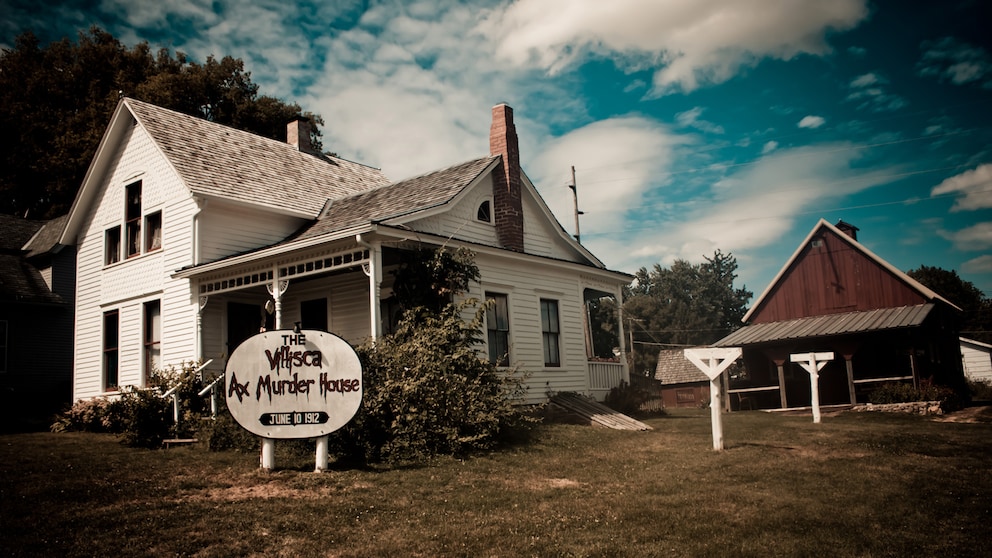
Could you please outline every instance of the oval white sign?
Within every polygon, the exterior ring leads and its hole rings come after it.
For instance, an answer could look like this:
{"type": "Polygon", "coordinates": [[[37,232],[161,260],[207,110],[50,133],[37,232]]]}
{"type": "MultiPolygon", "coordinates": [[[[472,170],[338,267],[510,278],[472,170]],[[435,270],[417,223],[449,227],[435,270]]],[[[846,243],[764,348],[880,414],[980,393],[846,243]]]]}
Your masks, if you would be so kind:
{"type": "Polygon", "coordinates": [[[227,404],[235,420],[250,432],[266,438],[307,438],[323,436],[344,426],[356,413],[361,404],[363,388],[361,363],[353,348],[338,336],[321,331],[305,330],[298,334],[289,329],[256,334],[238,346],[228,361],[225,373],[225,389],[227,404]]]}

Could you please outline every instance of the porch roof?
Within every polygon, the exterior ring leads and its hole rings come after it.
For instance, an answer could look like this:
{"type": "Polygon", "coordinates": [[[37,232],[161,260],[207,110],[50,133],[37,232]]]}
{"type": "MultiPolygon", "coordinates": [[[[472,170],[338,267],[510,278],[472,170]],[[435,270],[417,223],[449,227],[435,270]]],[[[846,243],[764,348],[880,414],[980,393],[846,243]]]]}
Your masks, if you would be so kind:
{"type": "Polygon", "coordinates": [[[372,222],[381,222],[406,216],[446,204],[452,200],[497,161],[500,157],[487,156],[346,197],[328,202],[318,219],[284,242],[288,243],[310,239],[372,222]]]}
{"type": "Polygon", "coordinates": [[[784,321],[749,325],[735,331],[712,345],[718,347],[742,346],[777,341],[861,333],[883,330],[920,326],[935,306],[932,302],[918,305],[810,317],[784,321]]]}

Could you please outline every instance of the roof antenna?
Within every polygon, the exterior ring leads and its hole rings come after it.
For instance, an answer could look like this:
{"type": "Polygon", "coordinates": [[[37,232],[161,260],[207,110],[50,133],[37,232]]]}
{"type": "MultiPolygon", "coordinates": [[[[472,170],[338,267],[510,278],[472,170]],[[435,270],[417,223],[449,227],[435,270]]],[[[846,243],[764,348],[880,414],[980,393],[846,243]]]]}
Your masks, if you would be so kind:
{"type": "Polygon", "coordinates": [[[575,167],[571,165],[571,182],[568,186],[572,191],[573,195],[574,207],[575,229],[575,234],[573,235],[576,241],[580,243],[580,235],[579,216],[585,213],[578,209],[577,192],[577,188],[575,174],[575,167]]]}

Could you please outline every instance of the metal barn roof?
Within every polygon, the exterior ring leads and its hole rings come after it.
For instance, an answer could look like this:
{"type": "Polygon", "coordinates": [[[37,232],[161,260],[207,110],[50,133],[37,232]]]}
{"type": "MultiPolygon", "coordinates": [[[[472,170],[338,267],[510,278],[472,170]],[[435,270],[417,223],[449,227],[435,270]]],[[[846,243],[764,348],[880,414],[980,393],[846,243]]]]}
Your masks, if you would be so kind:
{"type": "Polygon", "coordinates": [[[741,346],[775,341],[840,335],[917,326],[921,325],[934,307],[932,303],[917,305],[810,317],[792,320],[751,325],[739,329],[713,344],[719,347],[741,346]]]}

